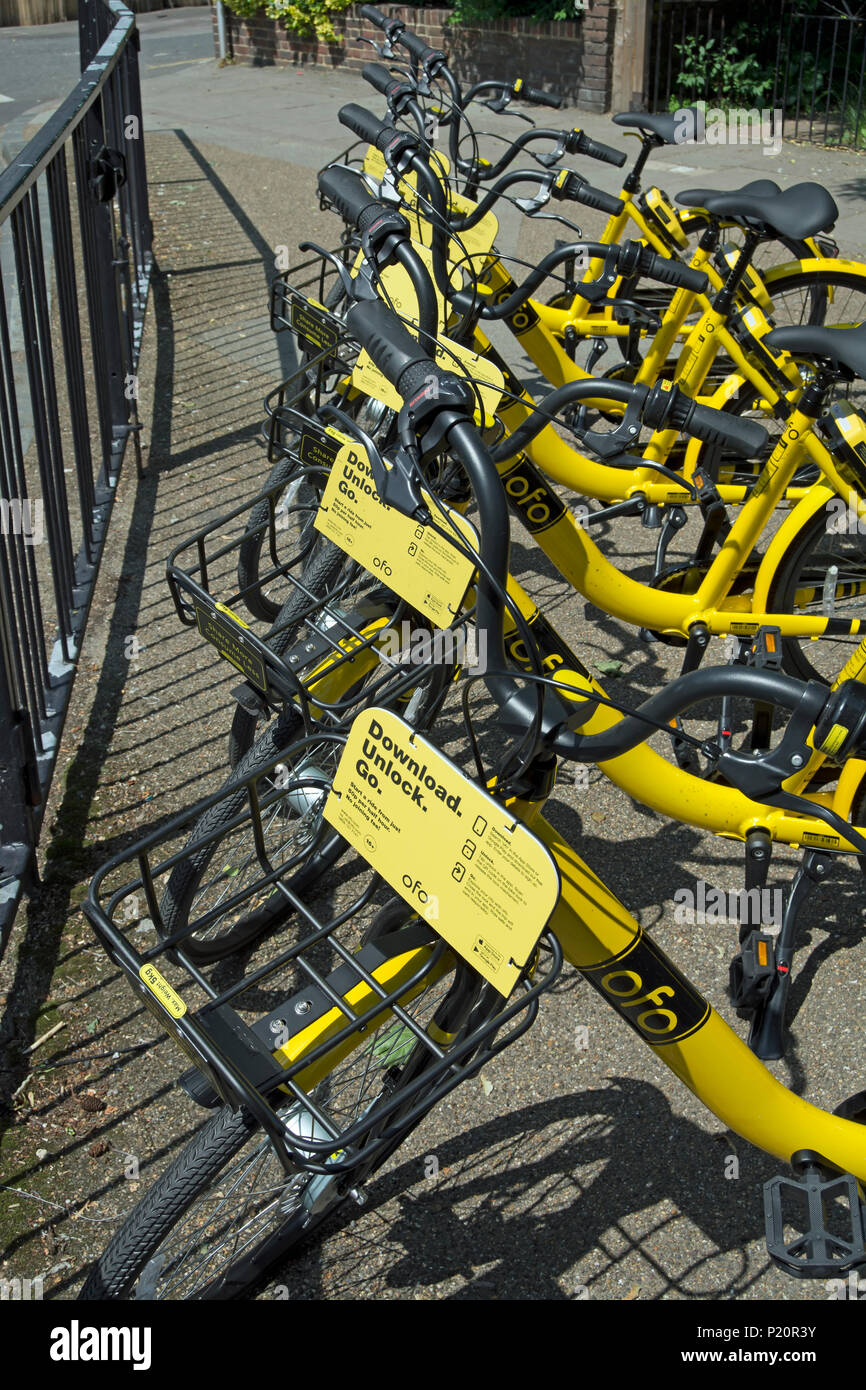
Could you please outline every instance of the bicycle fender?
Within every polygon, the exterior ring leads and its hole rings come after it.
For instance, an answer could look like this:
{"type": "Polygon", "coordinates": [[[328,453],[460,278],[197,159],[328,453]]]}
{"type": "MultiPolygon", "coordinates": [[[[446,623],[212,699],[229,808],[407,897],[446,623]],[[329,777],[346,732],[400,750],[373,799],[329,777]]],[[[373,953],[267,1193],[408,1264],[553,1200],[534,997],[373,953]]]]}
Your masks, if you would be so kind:
{"type": "Polygon", "coordinates": [[[795,542],[797,535],[836,494],[832,489],[821,483],[816,483],[787,516],[770,543],[760,565],[755,583],[753,606],[753,612],[768,611],[768,595],[778,568],[795,542]]]}

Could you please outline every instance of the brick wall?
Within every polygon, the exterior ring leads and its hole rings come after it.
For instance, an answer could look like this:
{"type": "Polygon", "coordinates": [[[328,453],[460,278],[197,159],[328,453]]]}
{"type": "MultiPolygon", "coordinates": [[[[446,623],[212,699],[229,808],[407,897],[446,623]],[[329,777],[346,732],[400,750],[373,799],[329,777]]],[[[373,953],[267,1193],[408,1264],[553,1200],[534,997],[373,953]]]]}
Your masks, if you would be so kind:
{"type": "MultiPolygon", "coordinates": [[[[448,52],[451,68],[464,86],[483,79],[523,77],[530,85],[556,90],[571,103],[584,110],[603,112],[609,109],[616,0],[588,0],[582,19],[534,25],[529,19],[502,20],[472,27],[447,25],[450,10],[379,4],[384,13],[396,15],[430,46],[448,52]]],[[[250,20],[243,19],[226,9],[229,52],[235,59],[255,65],[306,64],[358,70],[376,57],[369,45],[357,42],[359,33],[378,38],[380,32],[358,17],[354,7],[332,18],[340,40],[336,45],[301,39],[285,31],[279,22],[267,19],[263,11],[250,20]]],[[[212,6],[214,37],[216,45],[216,6],[212,6]]]]}

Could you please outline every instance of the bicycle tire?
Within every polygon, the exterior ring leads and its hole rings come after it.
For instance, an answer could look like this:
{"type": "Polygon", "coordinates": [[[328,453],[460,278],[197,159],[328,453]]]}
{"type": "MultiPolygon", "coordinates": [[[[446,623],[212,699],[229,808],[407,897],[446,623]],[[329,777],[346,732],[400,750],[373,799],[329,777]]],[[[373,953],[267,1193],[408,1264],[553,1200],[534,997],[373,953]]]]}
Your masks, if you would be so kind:
{"type": "MultiPolygon", "coordinates": [[[[240,865],[225,866],[218,878],[203,882],[219,846],[221,854],[238,852],[223,847],[231,842],[217,839],[208,844],[197,843],[226,826],[248,805],[243,781],[275,761],[280,753],[304,734],[300,713],[292,707],[275,718],[260,734],[223,786],[238,788],[233,795],[224,796],[199,819],[190,836],[186,856],[172,869],[160,903],[161,933],[167,937],[187,926],[194,912],[214,911],[222,901],[243,889],[242,875],[249,866],[257,878],[261,873],[254,850],[244,851],[245,835],[252,845],[252,828],[241,830],[240,854],[247,852],[247,860],[240,865]],[[212,893],[212,900],[204,904],[207,895],[212,893]]],[[[200,939],[193,933],[184,938],[182,950],[198,965],[219,960],[250,944],[292,914],[285,896],[275,888],[264,901],[224,927],[217,918],[200,939]]],[[[312,804],[299,815],[296,832],[300,837],[298,851],[303,847],[303,839],[321,835],[321,841],[286,884],[299,893],[336,862],[347,846],[337,832],[314,825],[303,828],[306,813],[313,810],[312,804]]],[[[262,826],[264,835],[292,806],[285,801],[274,804],[270,820],[262,826]]],[[[303,757],[303,766],[315,766],[315,745],[303,757]]],[[[327,745],[329,757],[334,758],[336,745],[327,745]]]]}
{"type": "MultiPolygon", "coordinates": [[[[262,553],[267,541],[271,506],[267,500],[262,500],[251,509],[244,536],[238,549],[238,586],[243,596],[243,602],[252,616],[262,621],[273,623],[286,600],[277,601],[264,591],[260,577],[262,553]]],[[[315,529],[311,514],[305,525],[300,528],[297,539],[302,555],[301,575],[305,578],[309,568],[318,554],[324,539],[315,529]]],[[[285,457],[277,460],[266,482],[266,489],[283,487],[287,490],[275,503],[275,511],[278,515],[281,507],[292,489],[292,475],[297,473],[297,463],[290,458],[285,457]]],[[[300,504],[312,508],[315,491],[308,483],[309,498],[300,504]]],[[[298,486],[303,491],[304,483],[298,479],[298,486]]]]}
{"type": "MultiPolygon", "coordinates": [[[[863,584],[866,580],[866,538],[857,525],[850,531],[834,532],[831,528],[835,515],[832,501],[810,518],[789,549],[774,577],[768,593],[768,605],[771,610],[786,613],[821,613],[824,602],[824,584],[830,565],[838,562],[838,584],[863,584]]],[[[808,638],[786,637],[783,643],[785,670],[803,680],[819,680],[826,684],[832,683],[845,661],[862,640],[860,635],[820,638],[814,642],[808,638]]],[[[850,618],[866,615],[866,594],[853,594],[847,599],[842,595],[843,611],[834,610],[834,615],[850,618]]]]}
{"type": "MultiPolygon", "coordinates": [[[[288,598],[271,620],[272,626],[263,639],[276,656],[282,657],[297,640],[310,613],[310,597],[299,589],[293,589],[288,598]]],[[[303,579],[305,590],[323,600],[333,590],[342,571],[347,564],[347,557],[338,547],[323,537],[322,544],[303,579]]],[[[234,714],[230,731],[228,753],[230,767],[234,769],[252,746],[261,722],[260,716],[238,704],[234,714]]]]}
{"type": "MultiPolygon", "coordinates": [[[[436,663],[424,668],[425,680],[416,687],[410,687],[401,693],[395,707],[397,712],[416,728],[425,727],[454,676],[454,665],[449,663],[436,663]]],[[[264,639],[277,656],[282,656],[300,637],[310,604],[305,595],[297,591],[287,602],[270,632],[264,639]]],[[[312,570],[305,578],[305,586],[323,599],[335,590],[342,570],[352,564],[344,553],[327,541],[312,570]]],[[[239,704],[233,716],[229,737],[229,764],[234,769],[252,746],[261,724],[261,715],[239,704]]],[[[359,583],[382,590],[383,600],[388,591],[364,571],[358,570],[359,583]]],[[[430,625],[407,607],[405,616],[413,628],[430,625]]],[[[367,677],[363,677],[343,693],[343,699],[352,700],[367,677]]],[[[351,610],[351,589],[346,603],[341,593],[339,607],[351,610]]],[[[401,601],[394,594],[392,600],[395,611],[401,601]]]]}
{"type": "MultiPolygon", "coordinates": [[[[222,1301],[252,1293],[275,1267],[346,1202],[346,1188],[368,1178],[383,1165],[429,1112],[416,1118],[382,1147],[374,1148],[375,1129],[365,1141],[372,1156],[339,1181],[299,1171],[288,1181],[268,1139],[246,1113],[221,1106],[136,1205],[91,1269],[78,1296],[79,1300],[121,1300],[157,1298],[159,1277],[166,1275],[162,1294],[180,1293],[180,1278],[195,1279],[197,1271],[183,1251],[173,1256],[171,1241],[199,1209],[206,1220],[202,1233],[193,1232],[194,1248],[201,1261],[217,1259],[232,1239],[219,1228],[213,1236],[206,1235],[214,1222],[234,1221],[247,1243],[242,1252],[230,1247],[227,1267],[203,1272],[197,1287],[185,1290],[187,1300],[222,1301]],[[256,1185],[247,1204],[242,1186],[244,1162],[256,1185]],[[259,1191],[269,1157],[279,1181],[259,1191]],[[277,1225],[271,1230],[257,1230],[254,1225],[272,1213],[277,1225]],[[229,1167],[248,1143],[252,1145],[251,1159],[229,1167]],[[315,1180],[321,1184],[308,1210],[303,1200],[315,1180]],[[295,1201],[295,1210],[282,1219],[288,1199],[295,1201]],[[212,1190],[214,1214],[208,1218],[207,1203],[212,1190]],[[224,1194],[228,1189],[230,1212],[224,1194]]],[[[410,1074],[416,1082],[420,1071],[411,1064],[416,1053],[423,1053],[429,1065],[432,1054],[418,1042],[409,1054],[401,1054],[403,1025],[391,1018],[339,1063],[312,1093],[320,1107],[341,1095],[341,1072],[353,1087],[353,1068],[361,1088],[348,1113],[353,1119],[369,1111],[379,1098],[391,1097],[410,1074]]],[[[427,1027],[451,988],[445,981],[457,978],[453,970],[424,989],[406,1008],[427,1027]]],[[[365,936],[372,940],[416,915],[401,901],[383,907],[365,936]]]]}

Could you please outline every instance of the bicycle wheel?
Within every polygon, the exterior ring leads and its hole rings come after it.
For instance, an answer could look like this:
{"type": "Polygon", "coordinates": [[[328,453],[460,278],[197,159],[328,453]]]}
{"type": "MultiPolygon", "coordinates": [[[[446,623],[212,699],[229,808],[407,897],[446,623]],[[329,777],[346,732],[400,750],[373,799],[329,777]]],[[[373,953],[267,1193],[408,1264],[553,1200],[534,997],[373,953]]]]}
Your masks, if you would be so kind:
{"type": "MultiPolygon", "coordinates": [[[[314,518],[322,497],[307,477],[298,476],[298,464],[289,457],[277,460],[266,483],[267,489],[279,487],[285,489],[275,500],[274,508],[279,549],[288,561],[300,561],[300,577],[305,580],[311,566],[318,557],[325,542],[324,537],[315,529],[314,518]]],[[[238,584],[245,606],[255,618],[272,624],[286,601],[291,582],[278,575],[263,585],[261,581],[262,554],[269,539],[270,503],[264,499],[251,508],[245,534],[238,550],[238,584]]]]}
{"type": "MultiPolygon", "coordinates": [[[[300,713],[292,708],[275,718],[260,734],[224,786],[237,786],[236,792],[219,800],[195,825],[184,857],[173,869],[159,905],[165,937],[185,928],[192,919],[214,911],[217,915],[209,926],[184,938],[183,950],[192,961],[202,965],[222,958],[246,946],[287,917],[291,911],[283,894],[275,888],[261,901],[219,913],[219,909],[261,873],[252,828],[247,823],[210,844],[197,844],[206,836],[227,826],[244,811],[248,798],[242,782],[275,762],[279,754],[304,735],[300,713]]],[[[305,772],[310,785],[309,792],[297,788],[282,798],[277,797],[262,815],[262,831],[267,852],[273,863],[285,862],[313,846],[295,875],[287,880],[289,888],[300,891],[319,877],[344,852],[346,842],[323,822],[321,813],[327,793],[322,789],[333,778],[341,745],[323,740],[320,747],[314,744],[304,749],[298,761],[279,762],[258,784],[259,796],[270,794],[305,772]]]]}
{"type": "MultiPolygon", "coordinates": [[[[775,611],[815,616],[826,615],[848,620],[866,618],[866,536],[860,528],[866,524],[840,509],[845,505],[833,499],[806,524],[774,577],[768,596],[769,607],[775,611]],[[840,519],[845,529],[838,529],[840,519]]],[[[784,663],[786,671],[803,679],[816,679],[830,685],[861,640],[861,635],[808,638],[786,638],[784,642],[784,663]]]]}
{"type": "MultiPolygon", "coordinates": [[[[213,1115],[130,1214],[90,1272],[78,1297],[82,1300],[227,1300],[251,1292],[275,1265],[312,1234],[346,1199],[348,1189],[378,1170],[424,1117],[417,1117],[383,1147],[375,1148],[375,1127],[362,1142],[362,1161],[350,1174],[312,1174],[300,1169],[287,1175],[268,1137],[243,1113],[223,1107],[213,1115]],[[371,1149],[370,1161],[363,1163],[363,1148],[371,1149]]],[[[314,1088],[310,1098],[342,1132],[411,1080],[416,1081],[433,1055],[400,1020],[388,1019],[314,1088]]],[[[429,1034],[442,1018],[453,1021],[454,1009],[448,1005],[458,991],[462,972],[453,965],[405,1005],[406,1012],[429,1034]]],[[[393,953],[400,955],[399,927],[414,915],[402,902],[384,908],[367,933],[370,940],[395,931],[393,953]]],[[[296,1101],[279,1112],[301,1138],[311,1136],[312,1115],[296,1101]]],[[[412,1097],[412,1110],[423,1097],[423,1090],[412,1097]]]]}
{"type": "MultiPolygon", "coordinates": [[[[265,485],[267,490],[281,488],[274,501],[278,555],[286,557],[286,561],[300,561],[300,577],[305,583],[312,567],[329,545],[314,524],[326,481],[325,473],[314,482],[310,474],[301,473],[296,459],[289,453],[276,461],[265,485]]],[[[266,581],[262,581],[263,555],[266,559],[265,569],[273,568],[269,550],[270,503],[265,499],[251,508],[244,536],[238,550],[238,585],[247,608],[254,617],[273,624],[293,593],[291,581],[278,574],[266,581]]],[[[386,430],[394,414],[382,403],[358,394],[354,400],[348,401],[339,396],[336,403],[367,433],[374,436],[386,430]]]]}
{"type": "MultiPolygon", "coordinates": [[[[344,552],[322,536],[321,543],[302,578],[305,592],[294,586],[283,605],[278,608],[270,630],[263,639],[275,654],[281,658],[296,643],[313,634],[315,627],[332,623],[327,615],[319,612],[312,615],[310,594],[323,601],[340,586],[339,609],[348,613],[364,588],[370,588],[371,582],[365,571],[351,564],[344,552]]],[[[229,737],[229,764],[233,769],[251,748],[268,712],[263,710],[255,714],[239,703],[235,712],[229,737]]]]}

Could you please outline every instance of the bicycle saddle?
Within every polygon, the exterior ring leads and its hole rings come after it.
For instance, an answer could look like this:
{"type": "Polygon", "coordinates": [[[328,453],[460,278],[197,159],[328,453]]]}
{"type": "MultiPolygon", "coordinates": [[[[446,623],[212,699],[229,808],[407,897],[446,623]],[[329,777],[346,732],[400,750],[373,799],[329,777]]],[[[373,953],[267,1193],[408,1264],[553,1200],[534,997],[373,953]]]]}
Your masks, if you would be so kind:
{"type": "Polygon", "coordinates": [[[824,186],[812,183],[802,183],[774,193],[758,194],[744,189],[725,191],[705,189],[686,190],[676,195],[676,201],[685,207],[705,209],[712,217],[725,217],[742,222],[759,231],[801,239],[832,227],[838,217],[838,207],[824,186]]]}
{"type": "Polygon", "coordinates": [[[625,112],[613,116],[614,123],[624,127],[633,126],[654,136],[659,144],[669,144],[694,143],[694,133],[698,128],[698,119],[701,114],[698,107],[690,107],[676,113],[661,113],[625,112]],[[691,114],[691,135],[684,136],[684,113],[691,114]]]}
{"type": "Polygon", "coordinates": [[[817,357],[828,360],[836,369],[843,368],[866,380],[866,324],[853,327],[826,327],[818,325],[797,325],[778,328],[766,335],[764,342],[772,349],[782,349],[812,357],[817,357]]]}

